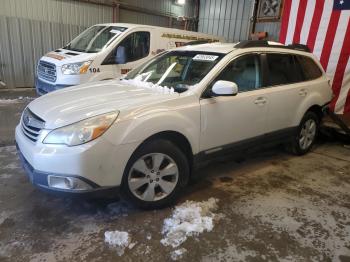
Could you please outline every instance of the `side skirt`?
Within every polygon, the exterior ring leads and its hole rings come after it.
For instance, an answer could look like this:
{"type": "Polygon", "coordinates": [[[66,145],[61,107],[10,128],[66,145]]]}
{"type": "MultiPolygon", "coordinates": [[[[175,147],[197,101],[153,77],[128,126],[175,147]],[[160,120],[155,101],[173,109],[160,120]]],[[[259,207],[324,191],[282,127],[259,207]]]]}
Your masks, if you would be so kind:
{"type": "Polygon", "coordinates": [[[206,165],[211,162],[219,159],[226,158],[235,158],[239,160],[243,158],[248,154],[261,151],[262,149],[272,147],[279,144],[284,144],[290,142],[293,136],[296,132],[298,127],[292,127],[256,137],[233,143],[216,147],[200,152],[194,156],[193,161],[193,167],[195,170],[206,165]]]}

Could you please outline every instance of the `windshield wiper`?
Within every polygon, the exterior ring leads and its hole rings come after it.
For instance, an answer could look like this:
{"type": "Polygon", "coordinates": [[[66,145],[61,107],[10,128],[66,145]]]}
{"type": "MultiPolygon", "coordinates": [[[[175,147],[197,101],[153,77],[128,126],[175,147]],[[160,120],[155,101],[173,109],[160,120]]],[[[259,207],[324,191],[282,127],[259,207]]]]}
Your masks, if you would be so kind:
{"type": "Polygon", "coordinates": [[[177,84],[174,88],[175,91],[179,93],[181,93],[187,91],[189,88],[189,86],[185,84],[177,84]]]}
{"type": "Polygon", "coordinates": [[[85,50],[77,49],[78,48],[73,48],[72,49],[71,44],[69,44],[64,47],[62,48],[64,49],[72,51],[81,52],[87,52],[85,50]]]}

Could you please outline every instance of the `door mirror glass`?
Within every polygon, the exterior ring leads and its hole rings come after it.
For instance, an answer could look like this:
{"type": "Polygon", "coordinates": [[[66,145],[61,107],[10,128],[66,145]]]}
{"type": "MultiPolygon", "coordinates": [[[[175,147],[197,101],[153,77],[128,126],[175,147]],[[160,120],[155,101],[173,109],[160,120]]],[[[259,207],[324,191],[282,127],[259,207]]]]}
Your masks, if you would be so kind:
{"type": "Polygon", "coordinates": [[[215,83],[212,88],[212,93],[217,96],[232,96],[237,95],[238,91],[238,87],[236,83],[228,81],[220,80],[216,82],[215,83]]]}

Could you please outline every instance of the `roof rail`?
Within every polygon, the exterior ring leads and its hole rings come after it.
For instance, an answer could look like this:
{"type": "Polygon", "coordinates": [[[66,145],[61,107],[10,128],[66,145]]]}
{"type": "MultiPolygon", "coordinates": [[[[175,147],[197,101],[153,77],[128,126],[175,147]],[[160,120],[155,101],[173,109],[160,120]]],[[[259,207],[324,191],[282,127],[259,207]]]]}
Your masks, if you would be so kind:
{"type": "Polygon", "coordinates": [[[245,40],[240,42],[233,47],[238,48],[244,48],[261,47],[280,48],[297,50],[299,51],[310,52],[310,50],[306,45],[298,44],[292,44],[287,46],[283,45],[274,44],[270,44],[270,42],[265,40],[245,40]]]}
{"type": "Polygon", "coordinates": [[[286,47],[290,47],[289,48],[301,51],[307,52],[311,52],[308,46],[307,45],[299,44],[294,43],[294,44],[289,45],[286,47]]]}
{"type": "Polygon", "coordinates": [[[208,40],[194,40],[196,41],[191,41],[184,44],[184,46],[195,45],[203,44],[212,43],[208,40]]]}

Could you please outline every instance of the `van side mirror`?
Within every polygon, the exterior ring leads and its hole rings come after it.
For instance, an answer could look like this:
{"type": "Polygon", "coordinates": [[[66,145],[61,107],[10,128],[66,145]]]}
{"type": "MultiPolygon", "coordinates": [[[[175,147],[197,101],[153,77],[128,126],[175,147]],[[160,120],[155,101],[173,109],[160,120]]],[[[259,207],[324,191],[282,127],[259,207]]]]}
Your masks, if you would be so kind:
{"type": "Polygon", "coordinates": [[[127,61],[126,48],[124,46],[120,45],[121,46],[118,46],[116,51],[115,54],[115,63],[118,64],[125,64],[127,61]]]}
{"type": "Polygon", "coordinates": [[[233,96],[237,95],[238,91],[238,87],[236,83],[228,81],[220,80],[216,82],[215,82],[213,86],[211,91],[214,96],[233,96]]]}

